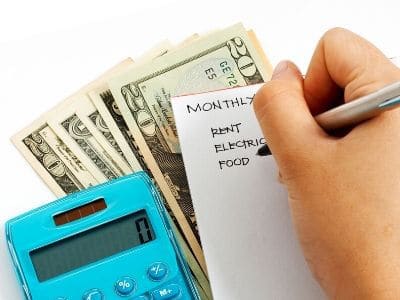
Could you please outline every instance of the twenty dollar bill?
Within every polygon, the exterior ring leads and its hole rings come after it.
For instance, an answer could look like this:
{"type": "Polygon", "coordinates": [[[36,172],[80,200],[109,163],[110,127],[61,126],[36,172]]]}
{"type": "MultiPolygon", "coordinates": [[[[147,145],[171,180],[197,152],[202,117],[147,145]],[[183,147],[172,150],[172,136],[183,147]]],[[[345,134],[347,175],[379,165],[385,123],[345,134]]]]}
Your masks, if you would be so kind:
{"type": "Polygon", "coordinates": [[[172,95],[176,95],[208,91],[224,88],[260,83],[269,79],[271,71],[270,67],[265,61],[246,31],[240,23],[225,30],[212,33],[203,38],[197,39],[187,46],[155,59],[150,63],[132,68],[127,72],[110,80],[109,86],[121,113],[148,166],[178,222],[193,252],[204,270],[206,270],[204,258],[201,248],[194,211],[179,145],[170,99],[172,95]]]}

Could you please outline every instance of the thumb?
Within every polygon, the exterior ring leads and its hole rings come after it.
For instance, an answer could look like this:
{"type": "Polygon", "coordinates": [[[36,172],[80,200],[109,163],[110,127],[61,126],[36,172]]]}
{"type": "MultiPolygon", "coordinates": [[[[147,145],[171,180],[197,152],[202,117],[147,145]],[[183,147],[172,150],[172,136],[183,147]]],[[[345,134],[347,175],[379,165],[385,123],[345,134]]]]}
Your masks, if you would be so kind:
{"type": "Polygon", "coordinates": [[[277,65],[269,82],[265,83],[255,96],[254,101],[254,109],[267,143],[279,166],[283,173],[286,166],[296,162],[304,157],[309,157],[311,151],[328,136],[325,133],[318,125],[311,114],[303,94],[303,78],[297,67],[292,63],[288,61],[282,61],[277,65]]]}

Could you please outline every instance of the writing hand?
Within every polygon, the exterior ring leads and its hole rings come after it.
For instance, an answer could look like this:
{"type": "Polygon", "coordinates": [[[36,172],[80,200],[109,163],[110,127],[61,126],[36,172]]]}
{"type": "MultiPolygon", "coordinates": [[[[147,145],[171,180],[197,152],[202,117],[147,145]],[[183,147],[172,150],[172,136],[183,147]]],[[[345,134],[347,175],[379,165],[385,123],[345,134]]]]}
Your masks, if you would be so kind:
{"type": "Polygon", "coordinates": [[[400,299],[400,110],[389,111],[359,125],[342,137],[330,136],[319,127],[313,116],[341,103],[346,102],[372,92],[386,85],[400,80],[400,71],[374,46],[362,38],[344,29],[332,29],[321,38],[304,79],[295,65],[290,62],[282,62],[275,69],[272,79],[259,90],[254,101],[254,109],[268,144],[279,167],[281,180],[287,187],[292,216],[305,257],[313,273],[330,298],[338,299],[400,299]]]}

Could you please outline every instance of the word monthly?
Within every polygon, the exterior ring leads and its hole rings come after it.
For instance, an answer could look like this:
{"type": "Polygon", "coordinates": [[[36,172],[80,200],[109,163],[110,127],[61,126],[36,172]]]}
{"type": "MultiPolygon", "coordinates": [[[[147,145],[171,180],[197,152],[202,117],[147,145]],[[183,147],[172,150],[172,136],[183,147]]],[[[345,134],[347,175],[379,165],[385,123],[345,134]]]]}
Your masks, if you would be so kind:
{"type": "Polygon", "coordinates": [[[215,110],[219,110],[237,108],[246,105],[251,105],[253,101],[254,96],[252,97],[236,97],[232,99],[220,100],[213,101],[211,102],[197,103],[194,107],[190,105],[186,105],[187,111],[188,113],[205,112],[215,110]]]}

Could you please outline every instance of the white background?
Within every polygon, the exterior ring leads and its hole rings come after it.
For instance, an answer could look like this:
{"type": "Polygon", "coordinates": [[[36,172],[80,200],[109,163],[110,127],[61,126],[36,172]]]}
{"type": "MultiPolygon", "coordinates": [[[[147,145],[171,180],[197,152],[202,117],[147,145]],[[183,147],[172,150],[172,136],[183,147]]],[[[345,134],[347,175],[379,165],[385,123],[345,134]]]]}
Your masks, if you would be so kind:
{"type": "Polygon", "coordinates": [[[239,21],[254,29],[273,65],[282,59],[289,58],[296,62],[304,72],[318,39],[327,29],[337,26],[346,27],[364,36],[381,48],[388,57],[400,55],[400,25],[398,1],[344,1],[340,0],[332,1],[313,0],[295,1],[282,0],[268,1],[263,0],[229,1],[218,0],[184,1],[175,0],[117,1],[42,1],[0,0],[0,93],[1,97],[0,126],[1,175],[0,184],[2,195],[0,199],[0,299],[12,300],[22,298],[8,257],[4,235],[4,222],[10,218],[55,198],[9,141],[10,136],[28,124],[54,105],[105,70],[128,56],[136,57],[161,40],[167,38],[176,43],[195,32],[203,32],[217,28],[223,28],[239,21]]]}

